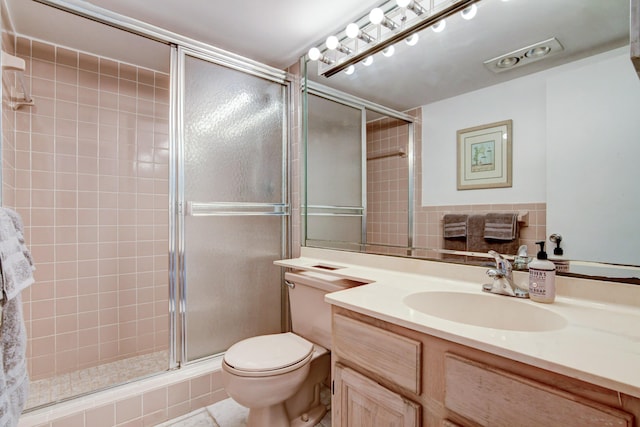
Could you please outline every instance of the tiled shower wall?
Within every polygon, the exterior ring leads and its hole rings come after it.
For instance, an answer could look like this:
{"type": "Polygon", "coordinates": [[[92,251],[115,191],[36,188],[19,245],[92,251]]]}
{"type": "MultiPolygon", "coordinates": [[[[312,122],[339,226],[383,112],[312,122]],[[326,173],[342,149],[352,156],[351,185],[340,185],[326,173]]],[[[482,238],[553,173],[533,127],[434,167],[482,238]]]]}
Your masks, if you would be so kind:
{"type": "Polygon", "coordinates": [[[27,330],[29,339],[28,354],[30,376],[33,380],[168,348],[168,219],[169,75],[27,38],[17,37],[15,53],[27,62],[26,83],[31,90],[36,106],[20,108],[15,114],[3,102],[3,205],[16,208],[25,222],[25,236],[36,263],[36,283],[23,293],[27,330]],[[10,132],[13,119],[15,132],[10,132]]]}
{"type": "MultiPolygon", "coordinates": [[[[479,205],[422,206],[422,177],[421,108],[405,112],[415,118],[414,168],[414,238],[414,247],[443,249],[442,220],[445,213],[484,214],[490,212],[528,212],[526,227],[521,224],[519,244],[527,244],[530,254],[536,251],[535,241],[545,240],[546,232],[546,203],[489,204],[479,205]]],[[[397,156],[367,161],[368,195],[367,242],[371,244],[407,246],[407,214],[408,208],[407,191],[408,163],[406,158],[397,156]]],[[[408,150],[408,126],[400,120],[384,118],[367,123],[367,157],[393,152],[398,149],[408,150]]],[[[376,252],[403,254],[393,248],[375,247],[376,252]]],[[[437,253],[422,251],[413,255],[437,257],[437,253]]]]}
{"type": "MultiPolygon", "coordinates": [[[[15,85],[14,79],[15,79],[14,73],[10,72],[2,72],[2,145],[2,206],[15,207],[15,115],[10,107],[10,96],[11,87],[15,85]]],[[[3,2],[1,6],[0,13],[2,32],[2,38],[1,40],[2,50],[13,55],[15,52],[15,37],[7,30],[10,26],[3,2]]]]}
{"type": "MultiPolygon", "coordinates": [[[[402,150],[408,154],[408,124],[400,120],[387,117],[367,122],[367,243],[373,245],[408,246],[408,240],[408,182],[409,165],[407,156],[403,157],[392,154],[402,150]],[[375,157],[390,155],[387,157],[375,157]]],[[[376,248],[376,251],[390,252],[391,248],[376,248]]]]}

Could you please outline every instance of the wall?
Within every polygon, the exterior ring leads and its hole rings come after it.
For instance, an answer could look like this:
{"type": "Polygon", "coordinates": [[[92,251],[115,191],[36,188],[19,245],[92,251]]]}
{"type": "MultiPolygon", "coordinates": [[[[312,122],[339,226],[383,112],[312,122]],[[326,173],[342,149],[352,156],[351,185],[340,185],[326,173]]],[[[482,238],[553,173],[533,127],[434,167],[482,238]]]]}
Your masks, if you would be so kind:
{"type": "MultiPolygon", "coordinates": [[[[27,62],[27,85],[32,91],[36,106],[15,112],[15,152],[8,155],[15,157],[15,201],[13,205],[23,217],[26,238],[36,262],[35,284],[23,293],[29,342],[28,352],[30,377],[34,380],[127,357],[166,349],[168,345],[167,259],[168,237],[168,150],[169,80],[168,75],[34,40],[19,37],[15,52],[27,62]]],[[[11,150],[9,128],[4,127],[3,151],[11,150]]],[[[12,181],[9,168],[3,172],[4,189],[9,188],[12,181]]]]}
{"type": "MultiPolygon", "coordinates": [[[[409,168],[408,157],[393,156],[389,157],[367,160],[367,244],[372,245],[383,245],[408,246],[408,198],[409,168]]],[[[369,121],[366,128],[367,146],[367,157],[382,155],[401,149],[408,153],[408,124],[402,120],[386,118],[369,121]]],[[[376,252],[385,253],[392,248],[376,247],[376,252]]]]}
{"type": "Polygon", "coordinates": [[[640,207],[638,184],[640,180],[640,169],[637,164],[640,154],[640,81],[630,61],[628,48],[622,48],[558,68],[548,80],[546,91],[547,101],[547,161],[548,167],[547,190],[549,232],[561,233],[566,255],[576,259],[639,265],[640,229],[637,217],[640,207]]]}
{"type": "MultiPolygon", "coordinates": [[[[415,162],[414,179],[414,247],[423,249],[414,250],[413,255],[432,258],[438,258],[442,255],[424,248],[439,249],[444,247],[442,233],[443,226],[442,219],[446,213],[458,213],[481,214],[499,211],[518,211],[528,212],[527,225],[521,227],[519,245],[527,245],[531,254],[536,249],[535,242],[545,239],[546,227],[546,205],[542,203],[495,203],[425,206],[422,200],[423,173],[422,150],[422,110],[419,108],[405,112],[415,118],[415,130],[414,153],[415,162]]],[[[407,218],[408,204],[408,163],[406,158],[392,157],[367,162],[368,195],[367,242],[376,253],[407,255],[406,250],[375,245],[389,245],[406,246],[408,234],[407,218]]],[[[367,123],[367,155],[371,156],[400,147],[406,149],[408,141],[408,127],[397,120],[385,118],[367,123]]]]}
{"type": "Polygon", "coordinates": [[[428,154],[423,157],[422,206],[530,203],[546,202],[546,152],[545,73],[539,73],[423,106],[423,152],[428,154]],[[509,119],[513,120],[512,142],[513,146],[513,186],[509,188],[458,191],[456,176],[456,134],[458,130],[509,119]]]}
{"type": "MultiPolygon", "coordinates": [[[[15,115],[10,106],[10,93],[11,87],[15,85],[15,76],[13,72],[9,71],[2,71],[2,115],[1,119],[2,137],[2,150],[1,154],[2,162],[2,193],[0,198],[3,206],[12,207],[15,205],[15,115]]],[[[15,54],[15,37],[11,31],[11,26],[4,2],[1,2],[1,16],[2,34],[1,45],[2,50],[10,54],[15,54]]]]}
{"type": "Polygon", "coordinates": [[[304,188],[303,180],[304,176],[301,165],[304,163],[301,158],[303,152],[302,133],[302,125],[301,121],[302,117],[302,100],[301,81],[302,77],[301,68],[299,63],[295,63],[287,69],[288,75],[291,81],[291,104],[289,114],[289,119],[291,126],[289,157],[289,202],[290,206],[289,225],[290,234],[289,238],[290,246],[290,257],[298,257],[300,254],[300,249],[303,243],[303,238],[304,232],[301,217],[301,207],[302,193],[301,188],[304,188]]]}
{"type": "Polygon", "coordinates": [[[439,211],[456,210],[480,210],[482,206],[499,205],[524,210],[536,209],[533,225],[540,231],[524,230],[526,239],[533,242],[532,236],[539,235],[543,241],[546,235],[556,233],[562,234],[565,256],[574,259],[619,263],[638,264],[637,254],[640,249],[640,229],[633,214],[640,206],[635,185],[640,179],[640,170],[632,164],[640,155],[640,147],[632,142],[638,140],[640,129],[637,113],[640,109],[640,84],[629,60],[628,46],[612,51],[463,95],[423,106],[424,133],[424,149],[430,156],[423,158],[423,206],[437,207],[439,211]],[[459,129],[506,119],[513,119],[513,188],[456,191],[456,155],[455,134],[459,129]],[[546,203],[548,214],[547,225],[541,217],[546,203]],[[546,226],[547,232],[540,232],[546,226]]]}

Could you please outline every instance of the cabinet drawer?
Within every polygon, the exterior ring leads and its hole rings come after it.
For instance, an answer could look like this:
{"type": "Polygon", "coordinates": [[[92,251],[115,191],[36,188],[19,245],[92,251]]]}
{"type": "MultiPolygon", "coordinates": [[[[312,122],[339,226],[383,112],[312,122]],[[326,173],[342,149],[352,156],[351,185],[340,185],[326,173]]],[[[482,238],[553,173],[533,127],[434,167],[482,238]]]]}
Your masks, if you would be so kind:
{"type": "Polygon", "coordinates": [[[333,350],[341,359],[350,361],[354,364],[413,393],[419,395],[421,391],[421,343],[417,341],[376,327],[341,315],[337,314],[333,316],[333,350]]]}
{"type": "Polygon", "coordinates": [[[445,357],[445,404],[446,408],[470,420],[483,425],[533,427],[533,426],[628,427],[633,426],[633,416],[627,413],[529,379],[509,373],[485,364],[473,361],[447,353],[445,357]]]}

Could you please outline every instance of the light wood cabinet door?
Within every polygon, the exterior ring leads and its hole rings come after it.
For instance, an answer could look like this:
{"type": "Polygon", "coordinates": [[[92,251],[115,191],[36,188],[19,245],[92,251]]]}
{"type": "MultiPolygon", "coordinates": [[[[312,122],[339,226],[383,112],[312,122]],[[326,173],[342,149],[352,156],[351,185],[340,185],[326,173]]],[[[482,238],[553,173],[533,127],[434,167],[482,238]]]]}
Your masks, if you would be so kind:
{"type": "Polygon", "coordinates": [[[571,427],[630,427],[634,425],[632,415],[621,410],[609,407],[524,377],[507,372],[489,365],[447,353],[445,357],[445,404],[446,408],[480,425],[503,427],[517,426],[522,427],[556,426],[571,427]]]}
{"type": "Polygon", "coordinates": [[[338,363],[334,367],[334,401],[332,419],[333,427],[419,427],[421,423],[421,406],[404,398],[400,395],[387,389],[370,379],[338,363]]]}

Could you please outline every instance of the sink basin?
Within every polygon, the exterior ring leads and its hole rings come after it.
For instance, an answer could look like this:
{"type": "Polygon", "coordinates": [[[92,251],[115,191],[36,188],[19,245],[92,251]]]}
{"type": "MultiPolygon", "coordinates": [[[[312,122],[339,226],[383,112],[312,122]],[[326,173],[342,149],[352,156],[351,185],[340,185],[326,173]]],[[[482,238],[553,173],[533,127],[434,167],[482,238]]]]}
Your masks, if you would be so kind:
{"type": "Polygon", "coordinates": [[[491,294],[441,291],[428,291],[408,295],[403,301],[408,307],[421,313],[464,324],[489,328],[528,332],[537,332],[557,330],[566,326],[567,322],[564,317],[543,307],[536,305],[528,300],[524,300],[491,294]]]}

